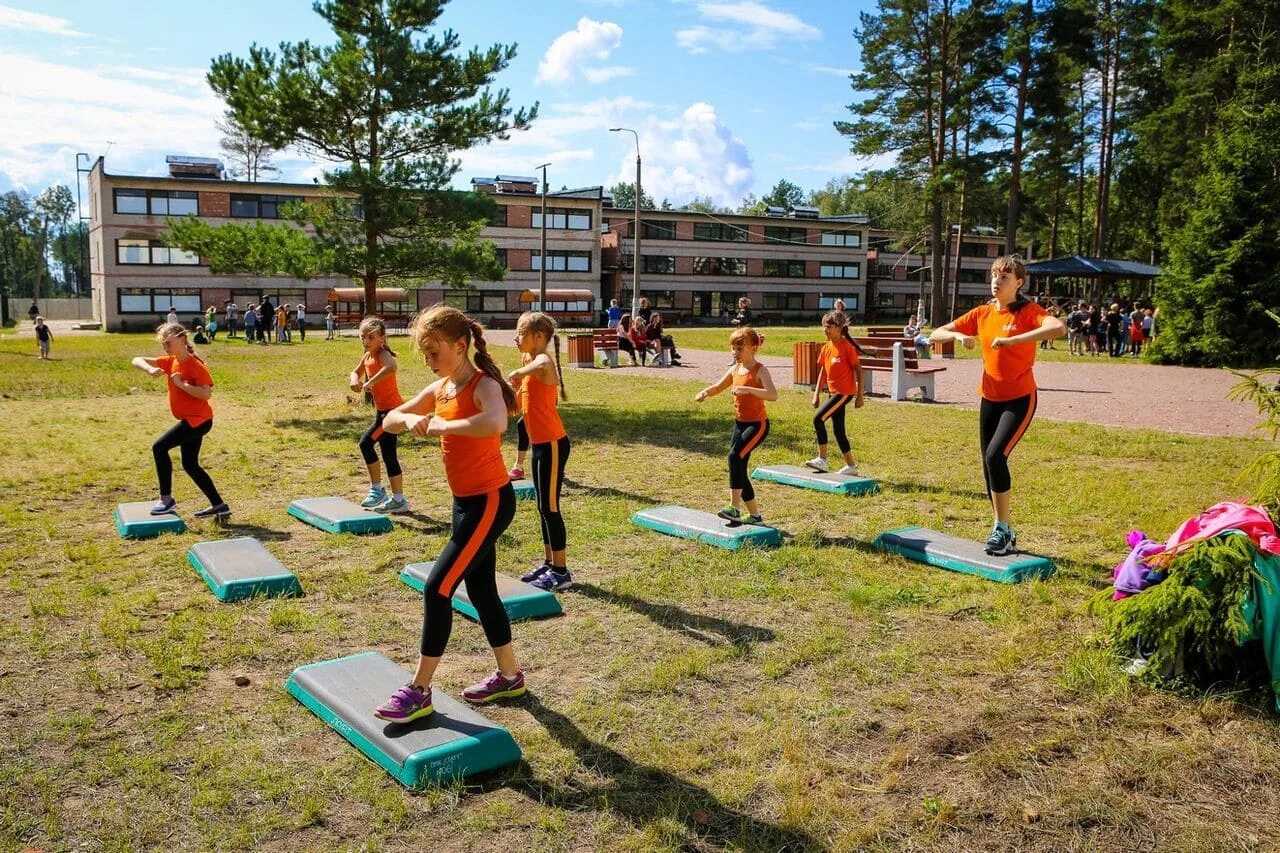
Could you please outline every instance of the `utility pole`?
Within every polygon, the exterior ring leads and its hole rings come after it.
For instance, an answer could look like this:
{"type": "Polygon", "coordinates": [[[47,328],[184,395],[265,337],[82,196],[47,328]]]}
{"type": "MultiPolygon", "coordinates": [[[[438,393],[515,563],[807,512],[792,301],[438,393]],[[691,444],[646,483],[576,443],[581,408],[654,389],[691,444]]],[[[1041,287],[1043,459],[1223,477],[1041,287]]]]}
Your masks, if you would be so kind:
{"type": "Polygon", "coordinates": [[[541,215],[541,238],[539,288],[539,311],[546,313],[546,291],[547,269],[548,260],[547,255],[547,195],[548,187],[546,170],[550,163],[546,163],[534,168],[542,170],[541,215]]]}
{"type": "Polygon", "coordinates": [[[635,214],[633,241],[633,274],[632,313],[633,319],[638,317],[640,296],[639,281],[639,272],[641,261],[640,249],[641,241],[640,227],[641,221],[640,217],[642,192],[641,185],[641,160],[638,133],[633,129],[621,127],[610,128],[611,133],[623,131],[632,133],[635,138],[636,150],[635,214]]]}

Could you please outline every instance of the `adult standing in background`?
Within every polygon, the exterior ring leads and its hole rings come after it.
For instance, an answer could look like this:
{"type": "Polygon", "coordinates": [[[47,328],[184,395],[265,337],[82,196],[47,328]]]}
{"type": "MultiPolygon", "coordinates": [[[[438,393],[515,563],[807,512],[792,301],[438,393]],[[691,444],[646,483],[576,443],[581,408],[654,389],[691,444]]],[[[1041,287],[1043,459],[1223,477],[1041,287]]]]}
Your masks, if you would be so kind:
{"type": "Polygon", "coordinates": [[[300,337],[300,342],[304,342],[306,329],[305,304],[301,302],[296,305],[296,324],[300,337]]]}
{"type": "Polygon", "coordinates": [[[37,303],[33,300],[27,312],[32,323],[35,324],[40,312],[37,303]]]}
{"type": "Polygon", "coordinates": [[[653,312],[648,299],[642,297],[640,300],[638,313],[643,322],[647,325],[653,312]]]}
{"type": "Polygon", "coordinates": [[[276,306],[271,302],[269,297],[264,297],[259,304],[258,317],[259,315],[258,334],[258,338],[260,342],[269,343],[271,340],[271,333],[274,327],[276,306]]]}
{"type": "Polygon", "coordinates": [[[731,320],[731,324],[735,326],[747,326],[752,325],[752,319],[751,302],[748,297],[744,296],[738,299],[736,312],[731,320]]]}
{"type": "Polygon", "coordinates": [[[235,332],[236,324],[239,318],[239,309],[235,302],[228,300],[224,304],[225,320],[228,333],[228,338],[232,338],[236,337],[235,332]]]}

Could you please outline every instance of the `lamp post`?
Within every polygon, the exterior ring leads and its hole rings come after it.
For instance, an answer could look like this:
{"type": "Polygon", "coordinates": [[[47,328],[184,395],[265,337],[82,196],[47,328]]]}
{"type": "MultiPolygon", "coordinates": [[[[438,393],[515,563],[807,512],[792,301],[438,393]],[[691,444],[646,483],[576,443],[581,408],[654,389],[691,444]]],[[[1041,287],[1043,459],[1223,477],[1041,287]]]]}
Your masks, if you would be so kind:
{"type": "Polygon", "coordinates": [[[640,248],[641,239],[640,230],[641,191],[641,160],[638,133],[630,128],[617,127],[610,128],[610,132],[631,132],[635,138],[636,150],[635,212],[635,216],[633,240],[633,278],[632,315],[633,319],[638,317],[639,305],[639,270],[641,261],[640,248]]]}
{"type": "Polygon", "coordinates": [[[539,311],[546,312],[547,246],[547,209],[546,205],[548,188],[546,170],[550,163],[545,163],[534,168],[542,170],[541,217],[541,236],[539,288],[539,311]]]}

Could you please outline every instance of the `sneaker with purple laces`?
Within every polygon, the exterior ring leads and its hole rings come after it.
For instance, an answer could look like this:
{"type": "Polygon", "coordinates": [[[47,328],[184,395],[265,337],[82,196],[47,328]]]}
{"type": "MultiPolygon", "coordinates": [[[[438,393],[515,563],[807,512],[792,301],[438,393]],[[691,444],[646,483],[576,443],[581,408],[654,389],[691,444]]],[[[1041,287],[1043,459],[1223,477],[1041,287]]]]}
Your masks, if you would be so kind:
{"type": "Polygon", "coordinates": [[[553,592],[567,589],[573,585],[572,574],[567,570],[561,571],[549,566],[546,572],[528,582],[533,586],[541,590],[553,592]]]}
{"type": "Polygon", "coordinates": [[[485,679],[463,690],[461,696],[470,703],[481,704],[504,698],[512,698],[520,696],[526,692],[525,679],[523,671],[517,671],[516,675],[509,679],[496,670],[485,679]]]}
{"type": "Polygon", "coordinates": [[[552,567],[549,561],[546,561],[536,566],[529,571],[520,576],[520,580],[525,583],[532,583],[537,579],[552,569],[552,567]]]}
{"type": "Polygon", "coordinates": [[[399,688],[382,704],[373,711],[374,716],[395,723],[406,723],[433,713],[432,695],[430,686],[424,689],[414,684],[405,684],[399,688]]]}

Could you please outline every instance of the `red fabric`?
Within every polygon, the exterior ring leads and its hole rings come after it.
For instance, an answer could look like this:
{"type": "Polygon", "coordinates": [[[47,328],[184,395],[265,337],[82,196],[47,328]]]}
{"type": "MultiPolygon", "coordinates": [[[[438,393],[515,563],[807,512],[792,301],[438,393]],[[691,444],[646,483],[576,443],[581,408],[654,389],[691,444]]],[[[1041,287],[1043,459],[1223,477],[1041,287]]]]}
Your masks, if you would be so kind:
{"type": "Polygon", "coordinates": [[[1221,534],[1228,530],[1238,530],[1251,538],[1260,551],[1280,555],[1280,537],[1268,512],[1261,508],[1233,502],[1223,502],[1214,505],[1180,525],[1164,544],[1164,552],[1147,559],[1148,565],[1163,565],[1172,560],[1174,556],[1195,544],[1221,534]]]}

